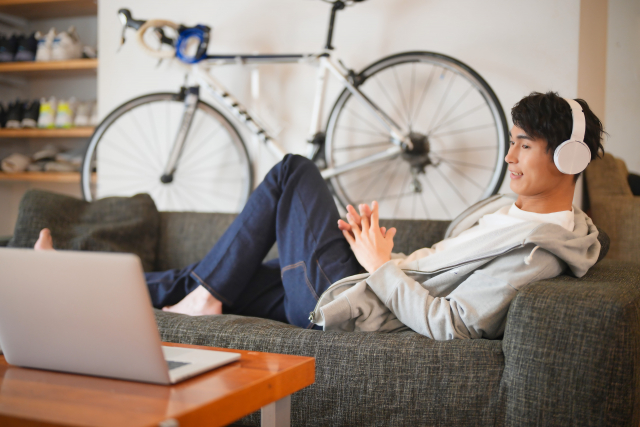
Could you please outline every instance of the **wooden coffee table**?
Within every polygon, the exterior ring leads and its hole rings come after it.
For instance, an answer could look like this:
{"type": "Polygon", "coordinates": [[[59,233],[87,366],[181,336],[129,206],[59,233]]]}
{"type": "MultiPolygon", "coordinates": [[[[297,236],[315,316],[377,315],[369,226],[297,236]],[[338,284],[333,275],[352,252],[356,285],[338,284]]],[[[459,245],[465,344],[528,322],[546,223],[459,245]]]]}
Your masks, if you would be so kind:
{"type": "Polygon", "coordinates": [[[291,394],[313,383],[315,376],[315,358],[307,357],[164,343],[168,345],[242,353],[240,360],[172,386],[165,386],[22,368],[10,365],[0,355],[0,426],[64,425],[75,426],[151,426],[170,427],[193,426],[225,426],[261,408],[261,426],[289,426],[291,394]]]}

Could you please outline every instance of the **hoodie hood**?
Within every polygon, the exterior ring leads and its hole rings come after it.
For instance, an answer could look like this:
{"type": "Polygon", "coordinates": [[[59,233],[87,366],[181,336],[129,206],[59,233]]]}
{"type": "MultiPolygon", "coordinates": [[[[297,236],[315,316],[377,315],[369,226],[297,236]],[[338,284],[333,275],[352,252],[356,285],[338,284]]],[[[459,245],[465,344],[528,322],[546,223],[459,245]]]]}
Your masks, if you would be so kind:
{"type": "Polygon", "coordinates": [[[544,249],[556,256],[565,262],[576,277],[582,277],[597,261],[602,247],[598,239],[598,230],[589,217],[579,208],[574,207],[574,230],[571,232],[556,224],[542,224],[535,228],[525,240],[525,244],[531,243],[544,249]]]}

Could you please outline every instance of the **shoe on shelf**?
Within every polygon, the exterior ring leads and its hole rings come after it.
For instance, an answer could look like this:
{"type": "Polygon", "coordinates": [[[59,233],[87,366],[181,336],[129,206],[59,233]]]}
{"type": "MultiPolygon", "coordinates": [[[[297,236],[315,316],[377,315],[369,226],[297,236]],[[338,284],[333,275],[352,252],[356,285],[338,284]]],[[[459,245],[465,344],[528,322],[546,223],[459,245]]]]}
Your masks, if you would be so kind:
{"type": "Polygon", "coordinates": [[[35,161],[28,165],[26,171],[31,172],[41,172],[45,170],[45,164],[48,162],[43,160],[44,161],[35,161]]]}
{"type": "Polygon", "coordinates": [[[41,98],[40,102],[39,115],[37,124],[39,128],[55,128],[55,123],[57,107],[57,102],[56,98],[52,96],[47,101],[45,98],[41,98]]]}
{"type": "Polygon", "coordinates": [[[27,102],[24,106],[23,118],[21,124],[22,128],[35,128],[38,126],[38,122],[40,106],[40,102],[36,100],[27,102]]]}
{"type": "Polygon", "coordinates": [[[14,153],[3,159],[0,165],[1,169],[5,172],[10,173],[14,173],[21,172],[25,171],[31,162],[31,159],[27,156],[23,154],[19,153],[14,153]]]}
{"type": "Polygon", "coordinates": [[[32,155],[32,161],[36,161],[55,160],[56,155],[60,152],[59,148],[52,144],[47,144],[40,150],[36,152],[32,155]]]}
{"type": "Polygon", "coordinates": [[[37,41],[37,48],[35,58],[36,61],[52,61],[52,47],[54,40],[56,36],[56,32],[55,28],[51,28],[48,33],[36,32],[35,34],[35,38],[37,41]]]}
{"type": "Polygon", "coordinates": [[[0,35],[0,62],[10,62],[14,61],[14,59],[17,47],[17,36],[14,34],[9,36],[4,35],[0,35]]]}
{"type": "Polygon", "coordinates": [[[85,58],[97,58],[98,56],[98,52],[95,47],[90,46],[86,46],[82,48],[82,57],[85,58]]]}
{"type": "Polygon", "coordinates": [[[16,100],[16,101],[9,104],[8,108],[7,117],[6,128],[10,128],[17,129],[21,128],[22,118],[23,120],[24,104],[20,100],[16,100]]]}
{"type": "Polygon", "coordinates": [[[34,61],[36,58],[36,52],[38,49],[38,40],[36,40],[36,32],[29,35],[25,35],[18,37],[18,41],[16,49],[16,55],[13,60],[16,61],[34,61]]]}
{"type": "Polygon", "coordinates": [[[87,149],[83,146],[75,148],[59,153],[55,157],[56,162],[69,164],[75,167],[79,170],[82,164],[84,155],[86,150],[87,149]]]}
{"type": "Polygon", "coordinates": [[[0,128],[4,128],[5,127],[7,118],[6,119],[7,111],[4,107],[3,103],[0,103],[0,128]]]}
{"type": "Polygon", "coordinates": [[[90,119],[91,113],[91,108],[92,106],[90,101],[88,102],[80,102],[78,105],[75,117],[74,124],[77,127],[82,127],[89,126],[90,119]]]}
{"type": "Polygon", "coordinates": [[[81,42],[74,26],[71,26],[67,31],[60,32],[55,38],[52,45],[51,54],[52,60],[69,60],[82,58],[83,52],[83,46],[81,42]]]}
{"type": "Polygon", "coordinates": [[[45,163],[44,167],[44,171],[49,172],[76,172],[80,170],[80,166],[76,166],[68,163],[55,161],[50,161],[45,163]]]}
{"type": "Polygon", "coordinates": [[[60,128],[69,128],[73,127],[77,102],[75,98],[71,97],[68,101],[62,100],[58,103],[56,116],[55,121],[55,127],[60,128]]]}

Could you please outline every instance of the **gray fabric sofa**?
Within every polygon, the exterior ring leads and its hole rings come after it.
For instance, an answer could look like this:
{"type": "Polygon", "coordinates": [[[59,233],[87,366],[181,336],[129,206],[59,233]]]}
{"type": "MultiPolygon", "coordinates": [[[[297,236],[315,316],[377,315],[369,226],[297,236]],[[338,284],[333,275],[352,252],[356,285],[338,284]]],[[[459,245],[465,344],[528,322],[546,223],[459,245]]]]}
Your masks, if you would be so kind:
{"type": "MultiPolygon", "coordinates": [[[[522,290],[512,304],[503,340],[474,340],[438,342],[412,332],[394,334],[372,333],[342,333],[307,330],[268,320],[230,315],[191,317],[155,311],[162,340],[173,342],[310,356],[316,357],[316,382],[292,397],[292,426],[383,426],[542,425],[547,426],[638,425],[640,421],[640,264],[603,259],[581,279],[565,275],[550,280],[533,283],[522,290]]],[[[184,266],[201,258],[233,219],[233,215],[186,213],[161,213],[156,267],[160,270],[184,266]]],[[[407,253],[441,240],[449,222],[442,221],[384,221],[386,226],[395,225],[399,230],[394,251],[407,253]]],[[[259,414],[255,413],[237,423],[243,425],[259,425],[259,414]]]]}
{"type": "MultiPolygon", "coordinates": [[[[376,333],[342,333],[307,330],[269,320],[231,315],[192,317],[156,311],[156,317],[162,340],[172,342],[311,356],[316,358],[316,379],[313,385],[292,395],[292,425],[297,426],[438,426],[488,425],[495,426],[542,425],[546,426],[639,425],[640,418],[640,264],[606,259],[600,261],[581,279],[565,275],[550,280],[533,283],[523,289],[511,305],[503,340],[473,340],[438,342],[412,332],[392,334],[376,333]]],[[[41,226],[55,226],[64,231],[71,215],[96,224],[93,228],[75,226],[77,235],[65,243],[67,249],[105,250],[102,240],[109,230],[116,245],[109,250],[121,250],[129,243],[155,261],[154,270],[183,267],[201,258],[221,235],[233,219],[233,215],[188,213],[153,213],[152,202],[140,197],[115,203],[107,200],[89,206],[80,201],[64,201],[69,205],[62,210],[60,200],[39,193],[30,193],[23,201],[12,246],[32,246],[41,226]],[[124,241],[128,229],[141,223],[127,216],[122,203],[133,204],[146,214],[145,226],[153,224],[153,233],[144,243],[124,241]],[[156,249],[156,254],[148,254],[151,242],[156,249]]],[[[382,225],[398,227],[394,251],[408,253],[441,240],[449,223],[441,221],[385,221],[382,225]]],[[[259,414],[255,413],[239,421],[240,425],[259,425],[259,414]]],[[[604,237],[602,255],[607,252],[608,242],[604,237]]]]}

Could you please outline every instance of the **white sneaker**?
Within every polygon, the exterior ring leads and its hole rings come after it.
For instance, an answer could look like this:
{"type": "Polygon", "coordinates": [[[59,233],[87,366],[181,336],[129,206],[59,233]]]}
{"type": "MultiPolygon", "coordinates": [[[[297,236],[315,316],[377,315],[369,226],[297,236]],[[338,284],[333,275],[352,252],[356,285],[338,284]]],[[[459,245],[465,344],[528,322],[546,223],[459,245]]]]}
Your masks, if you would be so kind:
{"type": "Polygon", "coordinates": [[[35,37],[38,42],[37,47],[35,59],[37,61],[52,61],[52,48],[54,40],[56,36],[56,32],[55,28],[51,28],[48,33],[44,34],[39,31],[35,33],[35,37]]]}
{"type": "Polygon", "coordinates": [[[38,128],[54,128],[55,124],[56,115],[57,109],[57,102],[56,98],[52,96],[48,101],[44,98],[41,99],[40,104],[40,108],[38,120],[38,128]]]}
{"type": "Polygon", "coordinates": [[[60,128],[69,128],[73,127],[77,103],[76,98],[72,97],[67,101],[61,100],[58,104],[55,122],[55,127],[60,128]]]}
{"type": "Polygon", "coordinates": [[[90,119],[91,113],[91,106],[92,108],[91,102],[79,102],[75,117],[74,123],[76,127],[80,127],[89,126],[90,119]]]}
{"type": "Polygon", "coordinates": [[[69,60],[82,58],[83,47],[77,34],[75,27],[71,26],[67,31],[60,32],[55,38],[52,45],[51,56],[52,60],[69,60]]]}

